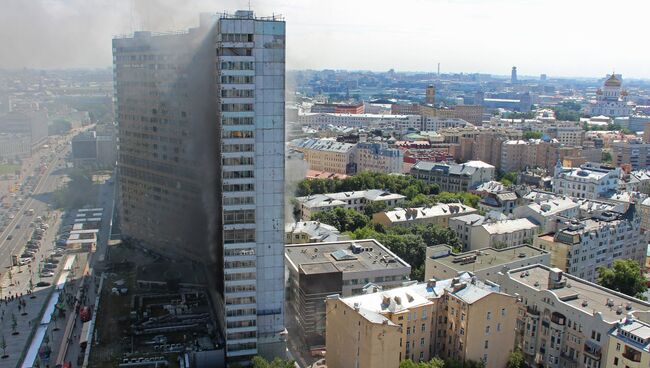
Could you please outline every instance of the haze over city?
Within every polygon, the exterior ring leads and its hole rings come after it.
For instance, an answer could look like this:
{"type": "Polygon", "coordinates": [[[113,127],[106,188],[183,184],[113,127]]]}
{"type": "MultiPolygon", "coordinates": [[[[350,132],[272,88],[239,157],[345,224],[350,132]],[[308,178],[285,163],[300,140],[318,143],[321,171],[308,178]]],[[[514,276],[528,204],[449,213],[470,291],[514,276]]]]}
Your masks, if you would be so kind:
{"type": "MultiPolygon", "coordinates": [[[[384,71],[392,68],[402,71],[434,71],[440,62],[442,72],[488,73],[507,76],[511,65],[517,65],[521,76],[545,73],[550,76],[599,77],[605,72],[622,72],[628,78],[650,78],[650,50],[642,42],[646,33],[648,2],[640,1],[486,0],[409,0],[397,2],[389,0],[365,1],[292,1],[251,1],[250,5],[261,14],[283,14],[289,22],[287,26],[287,69],[339,69],[384,71]]],[[[125,34],[141,29],[159,31],[180,30],[196,25],[198,12],[244,8],[248,8],[248,1],[172,0],[33,0],[4,0],[0,14],[0,45],[3,50],[0,68],[40,68],[107,67],[111,65],[111,50],[108,44],[113,35],[125,34]]]]}

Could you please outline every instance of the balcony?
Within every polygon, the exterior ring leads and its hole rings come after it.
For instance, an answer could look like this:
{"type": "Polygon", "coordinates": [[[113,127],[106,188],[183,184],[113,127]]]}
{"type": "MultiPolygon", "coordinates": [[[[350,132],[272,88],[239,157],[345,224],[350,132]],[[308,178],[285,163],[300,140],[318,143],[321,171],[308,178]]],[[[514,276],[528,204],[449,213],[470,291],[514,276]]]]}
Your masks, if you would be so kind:
{"type": "Polygon", "coordinates": [[[532,316],[539,316],[540,314],[540,312],[535,308],[530,306],[526,306],[526,310],[527,314],[531,315],[532,316]]]}
{"type": "Polygon", "coordinates": [[[585,341],[584,348],[584,353],[589,355],[593,358],[599,360],[601,357],[602,353],[601,348],[597,343],[590,339],[585,341]]]}
{"type": "Polygon", "coordinates": [[[561,352],[560,357],[561,362],[561,366],[567,368],[577,368],[578,366],[578,362],[576,358],[571,356],[567,353],[565,352],[561,352]]]}
{"type": "Polygon", "coordinates": [[[623,358],[624,358],[633,362],[637,362],[637,363],[641,361],[641,352],[638,351],[629,347],[630,346],[626,346],[625,349],[624,353],[622,354],[623,358]]]}

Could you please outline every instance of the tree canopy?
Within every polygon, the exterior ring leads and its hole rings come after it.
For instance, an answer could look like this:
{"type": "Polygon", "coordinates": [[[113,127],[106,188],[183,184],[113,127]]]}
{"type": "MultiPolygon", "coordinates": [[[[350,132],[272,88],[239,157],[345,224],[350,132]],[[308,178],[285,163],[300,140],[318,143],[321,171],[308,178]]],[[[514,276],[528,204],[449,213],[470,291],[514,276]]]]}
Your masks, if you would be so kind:
{"type": "Polygon", "coordinates": [[[458,248],[460,243],[455,232],[449,228],[443,228],[431,224],[425,225],[384,227],[380,225],[374,224],[357,229],[349,234],[354,239],[375,239],[385,246],[401,258],[411,266],[411,279],[422,281],[424,280],[424,261],[426,257],[426,247],[434,245],[445,244],[458,248]]]}
{"type": "Polygon", "coordinates": [[[442,192],[432,197],[436,202],[445,203],[451,203],[460,202],[466,205],[471,207],[476,208],[481,198],[480,196],[471,193],[465,192],[442,192]]]}
{"type": "Polygon", "coordinates": [[[276,358],[271,362],[259,356],[255,356],[252,360],[252,367],[255,368],[295,368],[295,361],[285,360],[280,358],[276,358]]]}
{"type": "Polygon", "coordinates": [[[429,195],[439,193],[439,187],[435,184],[428,184],[423,181],[408,175],[403,175],[368,172],[362,172],[342,180],[338,179],[305,179],[299,182],[296,191],[296,196],[303,196],[328,193],[374,189],[382,189],[394,193],[405,195],[409,200],[419,194],[429,195]]]}
{"type": "Polygon", "coordinates": [[[354,231],[367,225],[370,221],[369,217],[353,209],[343,208],[338,207],[330,210],[321,211],[311,214],[311,220],[321,222],[336,227],[340,232],[354,231]]]}
{"type": "Polygon", "coordinates": [[[506,368],[524,368],[525,366],[525,361],[524,356],[521,351],[517,349],[510,354],[507,363],[506,368]]]}
{"type": "Polygon", "coordinates": [[[641,268],[638,262],[630,259],[618,259],[613,262],[613,267],[609,268],[603,267],[598,267],[598,284],[605,287],[636,298],[645,299],[643,293],[648,290],[645,278],[641,272],[641,268]]]}
{"type": "Polygon", "coordinates": [[[441,358],[435,357],[427,362],[414,362],[410,359],[407,359],[401,362],[399,368],[445,368],[445,363],[441,358]]]}
{"type": "Polygon", "coordinates": [[[526,131],[525,133],[524,131],[523,137],[525,140],[532,139],[538,139],[542,138],[543,134],[541,132],[531,131],[526,131]]]}

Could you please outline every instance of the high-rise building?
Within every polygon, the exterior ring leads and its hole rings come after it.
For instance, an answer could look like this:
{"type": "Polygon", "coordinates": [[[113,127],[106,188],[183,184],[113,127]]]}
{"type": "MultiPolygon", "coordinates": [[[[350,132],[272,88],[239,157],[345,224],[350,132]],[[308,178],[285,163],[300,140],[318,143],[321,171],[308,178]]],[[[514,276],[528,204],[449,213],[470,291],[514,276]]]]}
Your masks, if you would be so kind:
{"type": "Polygon", "coordinates": [[[517,78],[517,67],[515,66],[513,66],[511,72],[511,83],[513,84],[517,83],[518,79],[517,78]]]}
{"type": "Polygon", "coordinates": [[[431,105],[435,105],[435,86],[431,84],[426,89],[426,104],[431,105]]]}
{"type": "Polygon", "coordinates": [[[119,152],[118,161],[121,226],[123,234],[153,251],[173,257],[189,258],[203,265],[211,282],[211,292],[218,322],[226,341],[227,362],[246,361],[253,355],[278,356],[284,352],[284,199],[284,152],[285,22],[277,17],[258,18],[250,11],[238,11],[234,14],[202,15],[199,27],[187,31],[161,35],[138,31],[131,37],[113,39],[115,103],[118,124],[119,152]]]}

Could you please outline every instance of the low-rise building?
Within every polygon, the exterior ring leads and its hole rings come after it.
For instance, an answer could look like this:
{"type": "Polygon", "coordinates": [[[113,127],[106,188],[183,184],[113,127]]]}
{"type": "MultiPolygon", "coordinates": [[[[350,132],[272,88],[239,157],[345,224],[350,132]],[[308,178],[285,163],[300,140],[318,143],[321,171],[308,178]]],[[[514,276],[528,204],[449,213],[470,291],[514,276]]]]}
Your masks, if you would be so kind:
{"type": "Polygon", "coordinates": [[[503,292],[518,296],[519,311],[517,315],[517,343],[523,354],[528,365],[553,368],[574,367],[615,367],[608,363],[609,334],[627,314],[636,312],[647,314],[650,309],[650,304],[611,290],[563,272],[559,269],[540,265],[532,265],[505,272],[500,283],[503,292]]]}
{"type": "Polygon", "coordinates": [[[450,218],[479,212],[475,209],[460,203],[440,203],[427,207],[420,207],[404,209],[399,208],[391,211],[380,212],[373,215],[373,223],[383,224],[383,226],[406,225],[432,224],[442,227],[448,227],[450,218]]]}
{"type": "Polygon", "coordinates": [[[329,242],[342,241],[351,239],[346,235],[342,234],[333,226],[315,221],[299,221],[294,223],[286,224],[285,229],[285,244],[299,244],[306,243],[329,242]]]}
{"type": "Polygon", "coordinates": [[[480,200],[478,204],[479,210],[485,211],[487,213],[494,211],[505,214],[512,214],[514,210],[517,206],[518,200],[517,194],[513,191],[505,190],[497,193],[488,193],[480,200]]]}
{"type": "Polygon", "coordinates": [[[456,232],[458,238],[461,244],[463,251],[468,250],[470,246],[472,239],[473,230],[478,226],[482,225],[486,221],[486,217],[481,215],[477,213],[472,213],[474,214],[470,214],[454,217],[449,219],[448,224],[449,228],[456,232]]]}
{"type": "Polygon", "coordinates": [[[420,161],[411,168],[411,175],[430,184],[437,184],[441,191],[458,192],[465,192],[483,183],[493,180],[495,173],[495,167],[484,162],[480,161],[470,161],[463,164],[447,163],[449,164],[420,161]]]}
{"type": "Polygon", "coordinates": [[[620,168],[611,168],[598,165],[588,164],[582,165],[577,168],[564,168],[558,164],[556,167],[553,182],[553,191],[558,194],[581,198],[588,198],[592,199],[604,195],[608,192],[617,190],[619,184],[620,168]]]}
{"type": "Polygon", "coordinates": [[[288,296],[289,304],[294,312],[306,343],[310,345],[322,345],[325,326],[325,299],[327,295],[339,294],[349,296],[360,294],[365,285],[372,283],[386,289],[401,286],[403,282],[409,280],[411,266],[374,239],[363,240],[299,244],[290,244],[285,246],[285,261],[288,272],[288,296]]]}
{"type": "Polygon", "coordinates": [[[550,252],[524,244],[499,249],[491,248],[484,248],[455,254],[449,245],[439,245],[427,247],[425,265],[425,280],[434,279],[438,280],[457,277],[466,272],[470,272],[481,280],[486,281],[499,282],[499,273],[505,269],[509,270],[535,264],[550,265],[550,252]]]}
{"type": "Polygon", "coordinates": [[[466,273],[455,278],[411,285],[392,290],[347,298],[329,297],[326,302],[327,314],[327,363],[329,368],[346,368],[352,366],[362,368],[397,367],[402,360],[426,361],[436,356],[466,361],[482,362],[486,368],[501,368],[506,365],[509,354],[513,351],[517,308],[515,297],[502,293],[497,285],[483,282],[466,273]]]}
{"type": "Polygon", "coordinates": [[[378,202],[382,202],[389,208],[395,206],[407,198],[403,195],[391,193],[384,190],[373,189],[369,190],[319,194],[301,197],[297,197],[296,200],[300,206],[301,218],[305,220],[309,220],[312,214],[319,211],[328,210],[336,208],[348,208],[363,212],[368,204],[378,202]]]}

